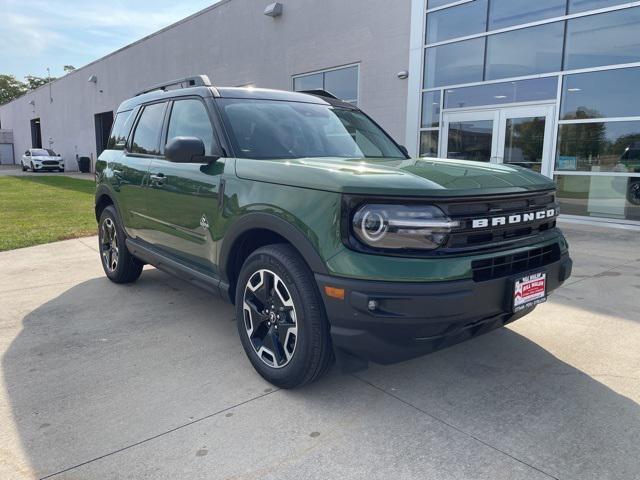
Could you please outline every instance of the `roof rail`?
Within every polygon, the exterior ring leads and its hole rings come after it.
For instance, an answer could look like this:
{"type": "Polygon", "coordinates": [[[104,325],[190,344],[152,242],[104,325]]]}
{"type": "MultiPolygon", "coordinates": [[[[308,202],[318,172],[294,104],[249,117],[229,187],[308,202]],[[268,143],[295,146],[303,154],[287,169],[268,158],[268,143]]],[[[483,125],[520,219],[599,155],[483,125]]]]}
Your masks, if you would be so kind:
{"type": "Polygon", "coordinates": [[[207,75],[197,75],[199,76],[185,77],[187,78],[177,79],[169,82],[165,82],[153,86],[139,92],[135,95],[137,96],[157,90],[161,90],[166,91],[169,87],[186,88],[198,86],[212,86],[212,85],[207,75]]]}
{"type": "Polygon", "coordinates": [[[297,93],[301,93],[308,94],[316,96],[330,98],[338,100],[342,100],[331,93],[325,90],[321,89],[311,89],[309,90],[297,91],[297,93]]]}

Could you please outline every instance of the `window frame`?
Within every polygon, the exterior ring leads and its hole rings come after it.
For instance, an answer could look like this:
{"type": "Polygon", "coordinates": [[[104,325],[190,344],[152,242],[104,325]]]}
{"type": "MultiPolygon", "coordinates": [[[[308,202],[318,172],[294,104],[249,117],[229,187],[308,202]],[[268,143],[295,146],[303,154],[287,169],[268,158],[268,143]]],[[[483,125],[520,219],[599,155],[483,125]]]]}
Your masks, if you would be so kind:
{"type": "Polygon", "coordinates": [[[167,116],[167,109],[170,99],[162,99],[141,104],[136,107],[138,110],[127,140],[124,151],[127,155],[132,156],[154,158],[163,157],[160,148],[161,139],[166,126],[167,116]],[[144,112],[147,107],[155,104],[164,104],[163,118],[162,119],[160,134],[158,136],[158,154],[152,154],[133,152],[131,149],[134,138],[140,121],[144,112]]]}
{"type": "Polygon", "coordinates": [[[170,123],[174,105],[177,102],[187,100],[195,100],[200,102],[203,106],[209,120],[212,131],[212,139],[213,143],[209,146],[212,152],[216,152],[216,145],[222,152],[224,147],[223,146],[218,135],[215,120],[212,115],[212,111],[208,107],[207,103],[203,97],[196,95],[186,95],[169,99],[167,108],[165,112],[165,118],[163,124],[162,132],[160,140],[160,154],[163,158],[166,145],[169,139],[168,134],[170,123]]]}
{"type": "Polygon", "coordinates": [[[357,84],[356,82],[357,95],[357,99],[339,99],[356,107],[360,104],[361,81],[360,62],[338,66],[291,75],[290,91],[295,92],[295,79],[301,78],[318,74],[323,74],[323,89],[325,84],[324,73],[355,67],[357,72],[357,84]]]}

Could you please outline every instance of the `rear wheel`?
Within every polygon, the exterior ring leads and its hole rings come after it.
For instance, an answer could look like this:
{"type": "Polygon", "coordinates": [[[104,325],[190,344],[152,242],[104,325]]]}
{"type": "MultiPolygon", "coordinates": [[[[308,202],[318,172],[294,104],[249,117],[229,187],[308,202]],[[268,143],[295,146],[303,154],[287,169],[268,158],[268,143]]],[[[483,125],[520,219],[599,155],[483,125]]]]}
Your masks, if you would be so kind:
{"type": "Polygon", "coordinates": [[[142,271],[143,263],[132,255],[125,246],[125,235],[114,207],[110,205],[104,209],[100,217],[99,232],[99,248],[103,269],[110,280],[116,283],[131,283],[138,279],[142,271]]]}
{"type": "Polygon", "coordinates": [[[236,314],[238,330],[243,347],[253,366],[266,380],[281,388],[294,388],[313,381],[326,372],[334,360],[329,331],[329,326],[321,299],[312,272],[297,252],[290,245],[278,244],[258,249],[247,258],[240,273],[236,290],[236,314]]]}

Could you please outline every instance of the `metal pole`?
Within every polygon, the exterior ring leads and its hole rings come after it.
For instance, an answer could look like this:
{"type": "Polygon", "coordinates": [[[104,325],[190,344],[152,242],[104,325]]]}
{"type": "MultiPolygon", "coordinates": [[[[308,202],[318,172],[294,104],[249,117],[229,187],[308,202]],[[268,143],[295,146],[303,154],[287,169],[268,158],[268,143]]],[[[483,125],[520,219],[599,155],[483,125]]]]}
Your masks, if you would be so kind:
{"type": "Polygon", "coordinates": [[[49,95],[50,93],[50,103],[52,103],[53,102],[51,86],[51,80],[50,69],[48,66],[46,69],[48,73],[49,95]]]}

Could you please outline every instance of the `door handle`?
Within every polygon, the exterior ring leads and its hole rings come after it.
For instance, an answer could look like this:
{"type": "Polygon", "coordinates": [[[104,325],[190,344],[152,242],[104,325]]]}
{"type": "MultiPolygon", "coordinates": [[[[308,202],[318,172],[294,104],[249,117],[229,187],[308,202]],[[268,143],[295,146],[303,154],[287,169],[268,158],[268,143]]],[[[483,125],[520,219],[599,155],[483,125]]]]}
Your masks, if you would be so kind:
{"type": "Polygon", "coordinates": [[[151,174],[150,177],[151,181],[156,185],[162,185],[165,183],[166,179],[165,175],[163,173],[160,173],[156,174],[151,174]]]}

